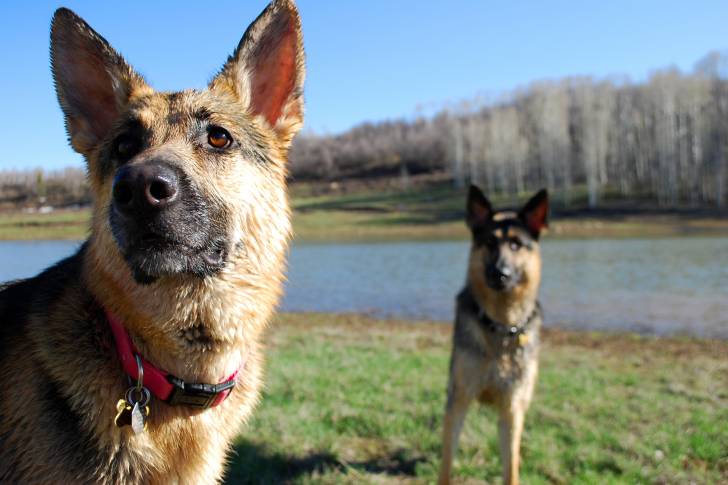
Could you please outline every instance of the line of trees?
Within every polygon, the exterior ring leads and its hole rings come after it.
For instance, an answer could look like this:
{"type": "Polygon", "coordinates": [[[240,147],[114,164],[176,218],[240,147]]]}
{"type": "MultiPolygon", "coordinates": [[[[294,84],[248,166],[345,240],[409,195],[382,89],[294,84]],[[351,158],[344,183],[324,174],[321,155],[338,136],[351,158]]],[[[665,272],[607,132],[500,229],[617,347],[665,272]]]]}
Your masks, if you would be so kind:
{"type": "MultiPolygon", "coordinates": [[[[546,186],[562,195],[564,206],[586,190],[588,205],[595,208],[607,197],[644,201],[666,207],[682,205],[724,207],[728,201],[728,54],[711,53],[697,63],[693,72],[685,75],[674,68],[657,72],[641,85],[621,80],[597,80],[585,77],[535,83],[491,101],[474,100],[443,110],[431,117],[362,124],[338,135],[319,135],[309,132],[298,136],[291,151],[291,171],[295,180],[343,181],[348,179],[387,176],[410,180],[409,176],[425,173],[447,174],[458,187],[474,181],[491,194],[516,194],[546,186]]],[[[87,181],[82,169],[71,168],[49,173],[38,170],[0,172],[0,208],[43,205],[62,206],[90,203],[87,181]]]]}
{"type": "Polygon", "coordinates": [[[586,187],[589,207],[597,207],[605,195],[653,201],[662,206],[691,205],[724,206],[728,200],[728,57],[713,52],[696,64],[694,72],[685,75],[674,68],[657,72],[644,83],[634,84],[620,80],[596,80],[585,77],[537,83],[493,101],[464,103],[457,108],[444,110],[431,118],[360,125],[340,135],[324,136],[307,133],[297,139],[292,152],[293,177],[337,180],[344,178],[447,171],[458,186],[474,181],[492,193],[516,193],[544,186],[560,192],[568,206],[576,187],[586,187]]]}
{"type": "Polygon", "coordinates": [[[39,168],[31,170],[12,170],[0,171],[0,209],[12,209],[20,207],[34,207],[46,205],[56,207],[66,207],[76,205],[85,205],[90,203],[90,195],[85,170],[78,168],[69,167],[61,170],[47,172],[39,168]]]}

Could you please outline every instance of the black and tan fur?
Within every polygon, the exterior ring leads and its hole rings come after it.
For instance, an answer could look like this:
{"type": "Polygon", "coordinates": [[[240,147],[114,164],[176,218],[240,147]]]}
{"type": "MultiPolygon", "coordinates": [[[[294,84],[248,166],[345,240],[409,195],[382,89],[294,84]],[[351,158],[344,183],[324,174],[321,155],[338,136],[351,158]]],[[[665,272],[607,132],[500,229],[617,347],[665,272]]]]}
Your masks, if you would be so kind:
{"type": "Polygon", "coordinates": [[[72,147],[86,158],[93,197],[93,216],[89,237],[76,254],[33,278],[0,287],[0,483],[206,484],[220,481],[231,442],[259,399],[262,362],[260,336],[280,296],[290,228],[286,183],[286,159],[291,140],[302,124],[304,59],[299,15],[292,0],[275,0],[250,26],[232,56],[206,89],[170,93],[154,91],[97,32],[71,11],[59,8],[53,19],[51,37],[52,65],[56,88],[72,147]],[[115,404],[129,385],[117,357],[103,308],[120,318],[141,354],[153,364],[189,382],[216,383],[240,368],[237,384],[229,398],[219,406],[204,411],[152,401],[147,431],[138,435],[114,425],[115,404]]]}
{"type": "Polygon", "coordinates": [[[499,414],[499,434],[504,483],[518,485],[521,436],[525,414],[531,400],[538,372],[539,334],[542,321],[540,307],[537,299],[541,273],[541,260],[538,242],[541,230],[547,224],[548,198],[545,191],[538,192],[519,212],[494,211],[489,202],[477,187],[471,186],[467,204],[467,223],[473,235],[465,287],[457,297],[456,312],[443,435],[442,460],[439,483],[450,483],[452,463],[461,429],[470,403],[476,399],[482,403],[494,406],[499,414]]]}

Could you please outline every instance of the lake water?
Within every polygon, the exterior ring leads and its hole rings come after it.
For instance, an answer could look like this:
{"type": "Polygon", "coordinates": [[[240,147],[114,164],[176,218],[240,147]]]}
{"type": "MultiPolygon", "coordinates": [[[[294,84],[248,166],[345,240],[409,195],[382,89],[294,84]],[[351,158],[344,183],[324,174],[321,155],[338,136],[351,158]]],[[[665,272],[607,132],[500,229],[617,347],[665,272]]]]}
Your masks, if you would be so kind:
{"type": "MultiPolygon", "coordinates": [[[[544,271],[541,298],[545,313],[546,324],[569,328],[609,330],[628,330],[652,334],[686,334],[711,337],[728,338],[728,240],[721,238],[676,238],[672,239],[578,240],[547,240],[543,242],[544,271]]],[[[292,248],[289,261],[289,277],[282,309],[286,311],[360,312],[383,316],[441,320],[452,320],[454,296],[464,281],[468,244],[464,242],[402,242],[397,243],[325,244],[298,244],[292,248]]],[[[0,281],[30,276],[57,260],[73,252],[80,243],[72,242],[43,241],[39,242],[0,242],[0,281]]]]}

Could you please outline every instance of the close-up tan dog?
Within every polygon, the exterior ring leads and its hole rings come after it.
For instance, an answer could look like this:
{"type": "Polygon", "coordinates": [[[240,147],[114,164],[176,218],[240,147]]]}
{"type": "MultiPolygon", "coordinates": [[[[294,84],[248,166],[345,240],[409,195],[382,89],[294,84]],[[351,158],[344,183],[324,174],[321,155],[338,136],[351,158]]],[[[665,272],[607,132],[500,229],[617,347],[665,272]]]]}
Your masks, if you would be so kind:
{"type": "Polygon", "coordinates": [[[70,10],[58,9],[51,24],[51,51],[53,75],[71,146],[85,158],[94,201],[90,235],[77,253],[33,278],[0,287],[0,483],[173,483],[206,484],[222,480],[226,454],[257,402],[261,385],[261,335],[280,297],[290,226],[286,181],[288,149],[303,120],[304,57],[299,13],[291,0],[274,0],[248,28],[237,48],[206,89],[156,93],[97,32],[70,10]]]}
{"type": "Polygon", "coordinates": [[[468,196],[466,222],[473,235],[465,288],[458,294],[444,424],[442,459],[439,484],[450,483],[452,461],[469,404],[475,399],[496,408],[499,414],[499,438],[504,483],[512,485],[518,484],[521,436],[526,412],[531,401],[537,377],[542,317],[540,306],[537,299],[541,276],[540,233],[547,223],[548,211],[548,197],[545,189],[534,195],[519,212],[495,211],[479,188],[472,185],[468,196]]]}

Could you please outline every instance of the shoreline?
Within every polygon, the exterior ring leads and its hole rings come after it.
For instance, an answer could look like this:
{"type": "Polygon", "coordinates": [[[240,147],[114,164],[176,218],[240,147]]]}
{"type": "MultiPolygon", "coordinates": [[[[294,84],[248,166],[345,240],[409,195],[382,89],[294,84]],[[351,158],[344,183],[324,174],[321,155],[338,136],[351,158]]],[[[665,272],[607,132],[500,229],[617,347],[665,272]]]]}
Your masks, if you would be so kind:
{"type": "MultiPolygon", "coordinates": [[[[313,243],[382,242],[444,240],[461,241],[470,238],[465,225],[459,220],[419,220],[399,212],[384,212],[334,209],[316,210],[296,210],[294,202],[293,222],[294,240],[300,243],[313,243]]],[[[561,219],[555,217],[544,237],[551,239],[598,239],[663,238],[692,237],[728,237],[728,218],[718,216],[671,214],[658,213],[626,215],[617,217],[608,214],[598,215],[586,212],[578,215],[569,215],[561,219]]],[[[36,213],[12,212],[0,213],[0,241],[57,240],[82,240],[87,237],[90,214],[88,209],[60,210],[44,214],[36,213]]]]}
{"type": "MultiPolygon", "coordinates": [[[[663,345],[668,344],[672,347],[690,349],[700,348],[707,349],[716,356],[728,355],[728,338],[682,334],[663,334],[643,333],[620,329],[588,329],[568,328],[555,325],[544,325],[541,329],[542,334],[546,339],[565,344],[578,345],[589,347],[594,347],[596,342],[607,343],[611,345],[622,343],[641,343],[645,345],[663,345]],[[717,349],[721,349],[724,354],[712,352],[717,349]]],[[[297,325],[306,326],[306,319],[310,319],[311,325],[328,319],[344,322],[358,322],[367,321],[377,325],[386,325],[391,328],[401,331],[405,331],[415,326],[439,334],[451,334],[453,322],[449,321],[399,317],[382,317],[360,312],[328,312],[306,311],[288,311],[278,310],[274,319],[282,319],[286,321],[296,321],[297,325]]]]}

